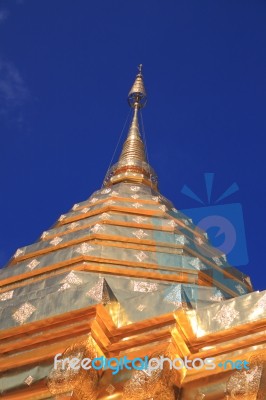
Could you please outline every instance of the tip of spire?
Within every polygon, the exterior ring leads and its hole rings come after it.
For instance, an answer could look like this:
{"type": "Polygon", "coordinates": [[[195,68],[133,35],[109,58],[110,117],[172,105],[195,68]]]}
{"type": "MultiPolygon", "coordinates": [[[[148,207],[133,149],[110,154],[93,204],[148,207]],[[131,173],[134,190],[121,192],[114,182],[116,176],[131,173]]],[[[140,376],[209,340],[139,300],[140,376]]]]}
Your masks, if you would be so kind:
{"type": "Polygon", "coordinates": [[[146,156],[145,147],[140,134],[138,118],[139,109],[145,106],[147,99],[146,91],[144,85],[142,71],[142,63],[138,67],[138,73],[134,83],[128,95],[128,103],[134,110],[133,117],[129,129],[128,134],[123,146],[121,154],[117,163],[110,167],[106,175],[104,182],[104,186],[110,186],[117,183],[126,182],[142,183],[149,186],[157,191],[157,176],[155,172],[148,163],[146,156]]]}
{"type": "Polygon", "coordinates": [[[128,102],[131,108],[143,108],[146,104],[147,100],[147,96],[145,88],[143,79],[142,70],[143,65],[139,63],[138,69],[139,73],[137,75],[134,83],[128,95],[128,102]]]}

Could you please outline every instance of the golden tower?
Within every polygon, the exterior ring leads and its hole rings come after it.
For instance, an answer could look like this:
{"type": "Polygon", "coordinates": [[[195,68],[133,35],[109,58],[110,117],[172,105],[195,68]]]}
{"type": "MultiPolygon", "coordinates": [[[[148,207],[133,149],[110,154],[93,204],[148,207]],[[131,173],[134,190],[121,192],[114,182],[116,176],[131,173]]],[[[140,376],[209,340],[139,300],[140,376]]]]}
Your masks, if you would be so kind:
{"type": "Polygon", "coordinates": [[[145,106],[147,98],[141,68],[127,98],[133,114],[127,137],[118,161],[108,171],[102,188],[91,195],[89,199],[74,205],[70,211],[60,217],[52,228],[44,232],[34,244],[18,249],[8,265],[0,271],[0,398],[7,400],[62,399],[69,400],[130,400],[201,400],[266,399],[265,333],[266,311],[266,292],[254,292],[248,277],[227,263],[226,256],[211,246],[205,233],[194,226],[192,221],[179,211],[158,190],[156,174],[148,163],[138,121],[140,109],[145,106]],[[79,368],[72,368],[69,361],[75,357],[80,360],[87,358],[109,359],[110,365],[104,368],[79,368]],[[171,370],[169,361],[163,363],[163,368],[140,369],[134,360],[146,358],[179,360],[171,370]],[[129,364],[114,374],[115,360],[127,357],[129,364]],[[212,370],[199,364],[208,358],[216,359],[212,370]],[[53,360],[60,353],[59,367],[53,360]],[[244,360],[249,364],[248,370],[241,364],[244,360]]]}

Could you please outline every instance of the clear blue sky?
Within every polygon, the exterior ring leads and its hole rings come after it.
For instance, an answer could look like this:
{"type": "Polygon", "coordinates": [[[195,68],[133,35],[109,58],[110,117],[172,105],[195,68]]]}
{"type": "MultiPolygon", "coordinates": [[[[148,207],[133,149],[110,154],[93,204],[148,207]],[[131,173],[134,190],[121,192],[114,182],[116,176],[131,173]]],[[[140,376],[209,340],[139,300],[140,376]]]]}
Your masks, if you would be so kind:
{"type": "Polygon", "coordinates": [[[144,64],[144,76],[149,98],[147,107],[143,112],[150,162],[159,175],[161,192],[173,201],[178,209],[197,207],[197,203],[180,193],[182,186],[187,183],[200,197],[207,199],[203,173],[215,172],[214,199],[235,181],[241,189],[220,204],[242,203],[249,258],[249,264],[239,268],[251,276],[256,289],[265,289],[265,207],[266,203],[265,180],[266,78],[266,2],[255,0],[200,1],[196,0],[95,1],[79,0],[0,0],[0,183],[1,187],[0,264],[4,265],[17,248],[34,242],[42,231],[48,228],[75,203],[85,199],[100,187],[128,113],[126,97],[140,63],[144,64]]]}

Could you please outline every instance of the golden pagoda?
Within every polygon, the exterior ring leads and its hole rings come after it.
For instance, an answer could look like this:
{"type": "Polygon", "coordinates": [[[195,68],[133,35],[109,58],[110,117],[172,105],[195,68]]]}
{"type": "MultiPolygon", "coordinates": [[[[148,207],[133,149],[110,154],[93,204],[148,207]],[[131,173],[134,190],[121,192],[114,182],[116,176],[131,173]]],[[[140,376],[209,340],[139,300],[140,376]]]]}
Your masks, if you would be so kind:
{"type": "Polygon", "coordinates": [[[138,121],[140,109],[144,107],[147,99],[141,66],[127,100],[132,110],[132,121],[118,162],[109,169],[102,188],[61,216],[52,228],[44,232],[36,242],[17,250],[10,262],[0,272],[0,398],[7,400],[59,399],[64,400],[234,400],[266,400],[265,330],[266,316],[266,292],[253,291],[249,277],[227,263],[226,256],[210,245],[207,234],[196,227],[191,220],[179,211],[159,192],[156,174],[149,164],[138,121]],[[86,368],[80,363],[85,360],[95,360],[94,367],[86,368]],[[76,369],[71,362],[75,359],[81,361],[76,369]],[[143,359],[151,361],[148,367],[141,364],[143,359]]]}

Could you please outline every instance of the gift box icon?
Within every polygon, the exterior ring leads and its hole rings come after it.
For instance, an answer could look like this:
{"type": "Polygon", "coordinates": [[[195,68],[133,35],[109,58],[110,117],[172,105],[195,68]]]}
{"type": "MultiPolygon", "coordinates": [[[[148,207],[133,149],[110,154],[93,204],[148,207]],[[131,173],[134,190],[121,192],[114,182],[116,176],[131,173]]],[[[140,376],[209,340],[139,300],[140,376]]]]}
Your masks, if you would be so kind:
{"type": "Polygon", "coordinates": [[[181,193],[193,199],[204,206],[181,210],[185,214],[193,220],[194,225],[208,233],[208,237],[212,245],[226,255],[228,263],[235,266],[246,265],[248,262],[248,255],[242,206],[240,203],[218,204],[232,194],[239,190],[238,184],[234,183],[211,205],[211,198],[214,176],[213,172],[204,174],[207,194],[208,203],[207,204],[186,185],[181,189],[181,193]]]}

